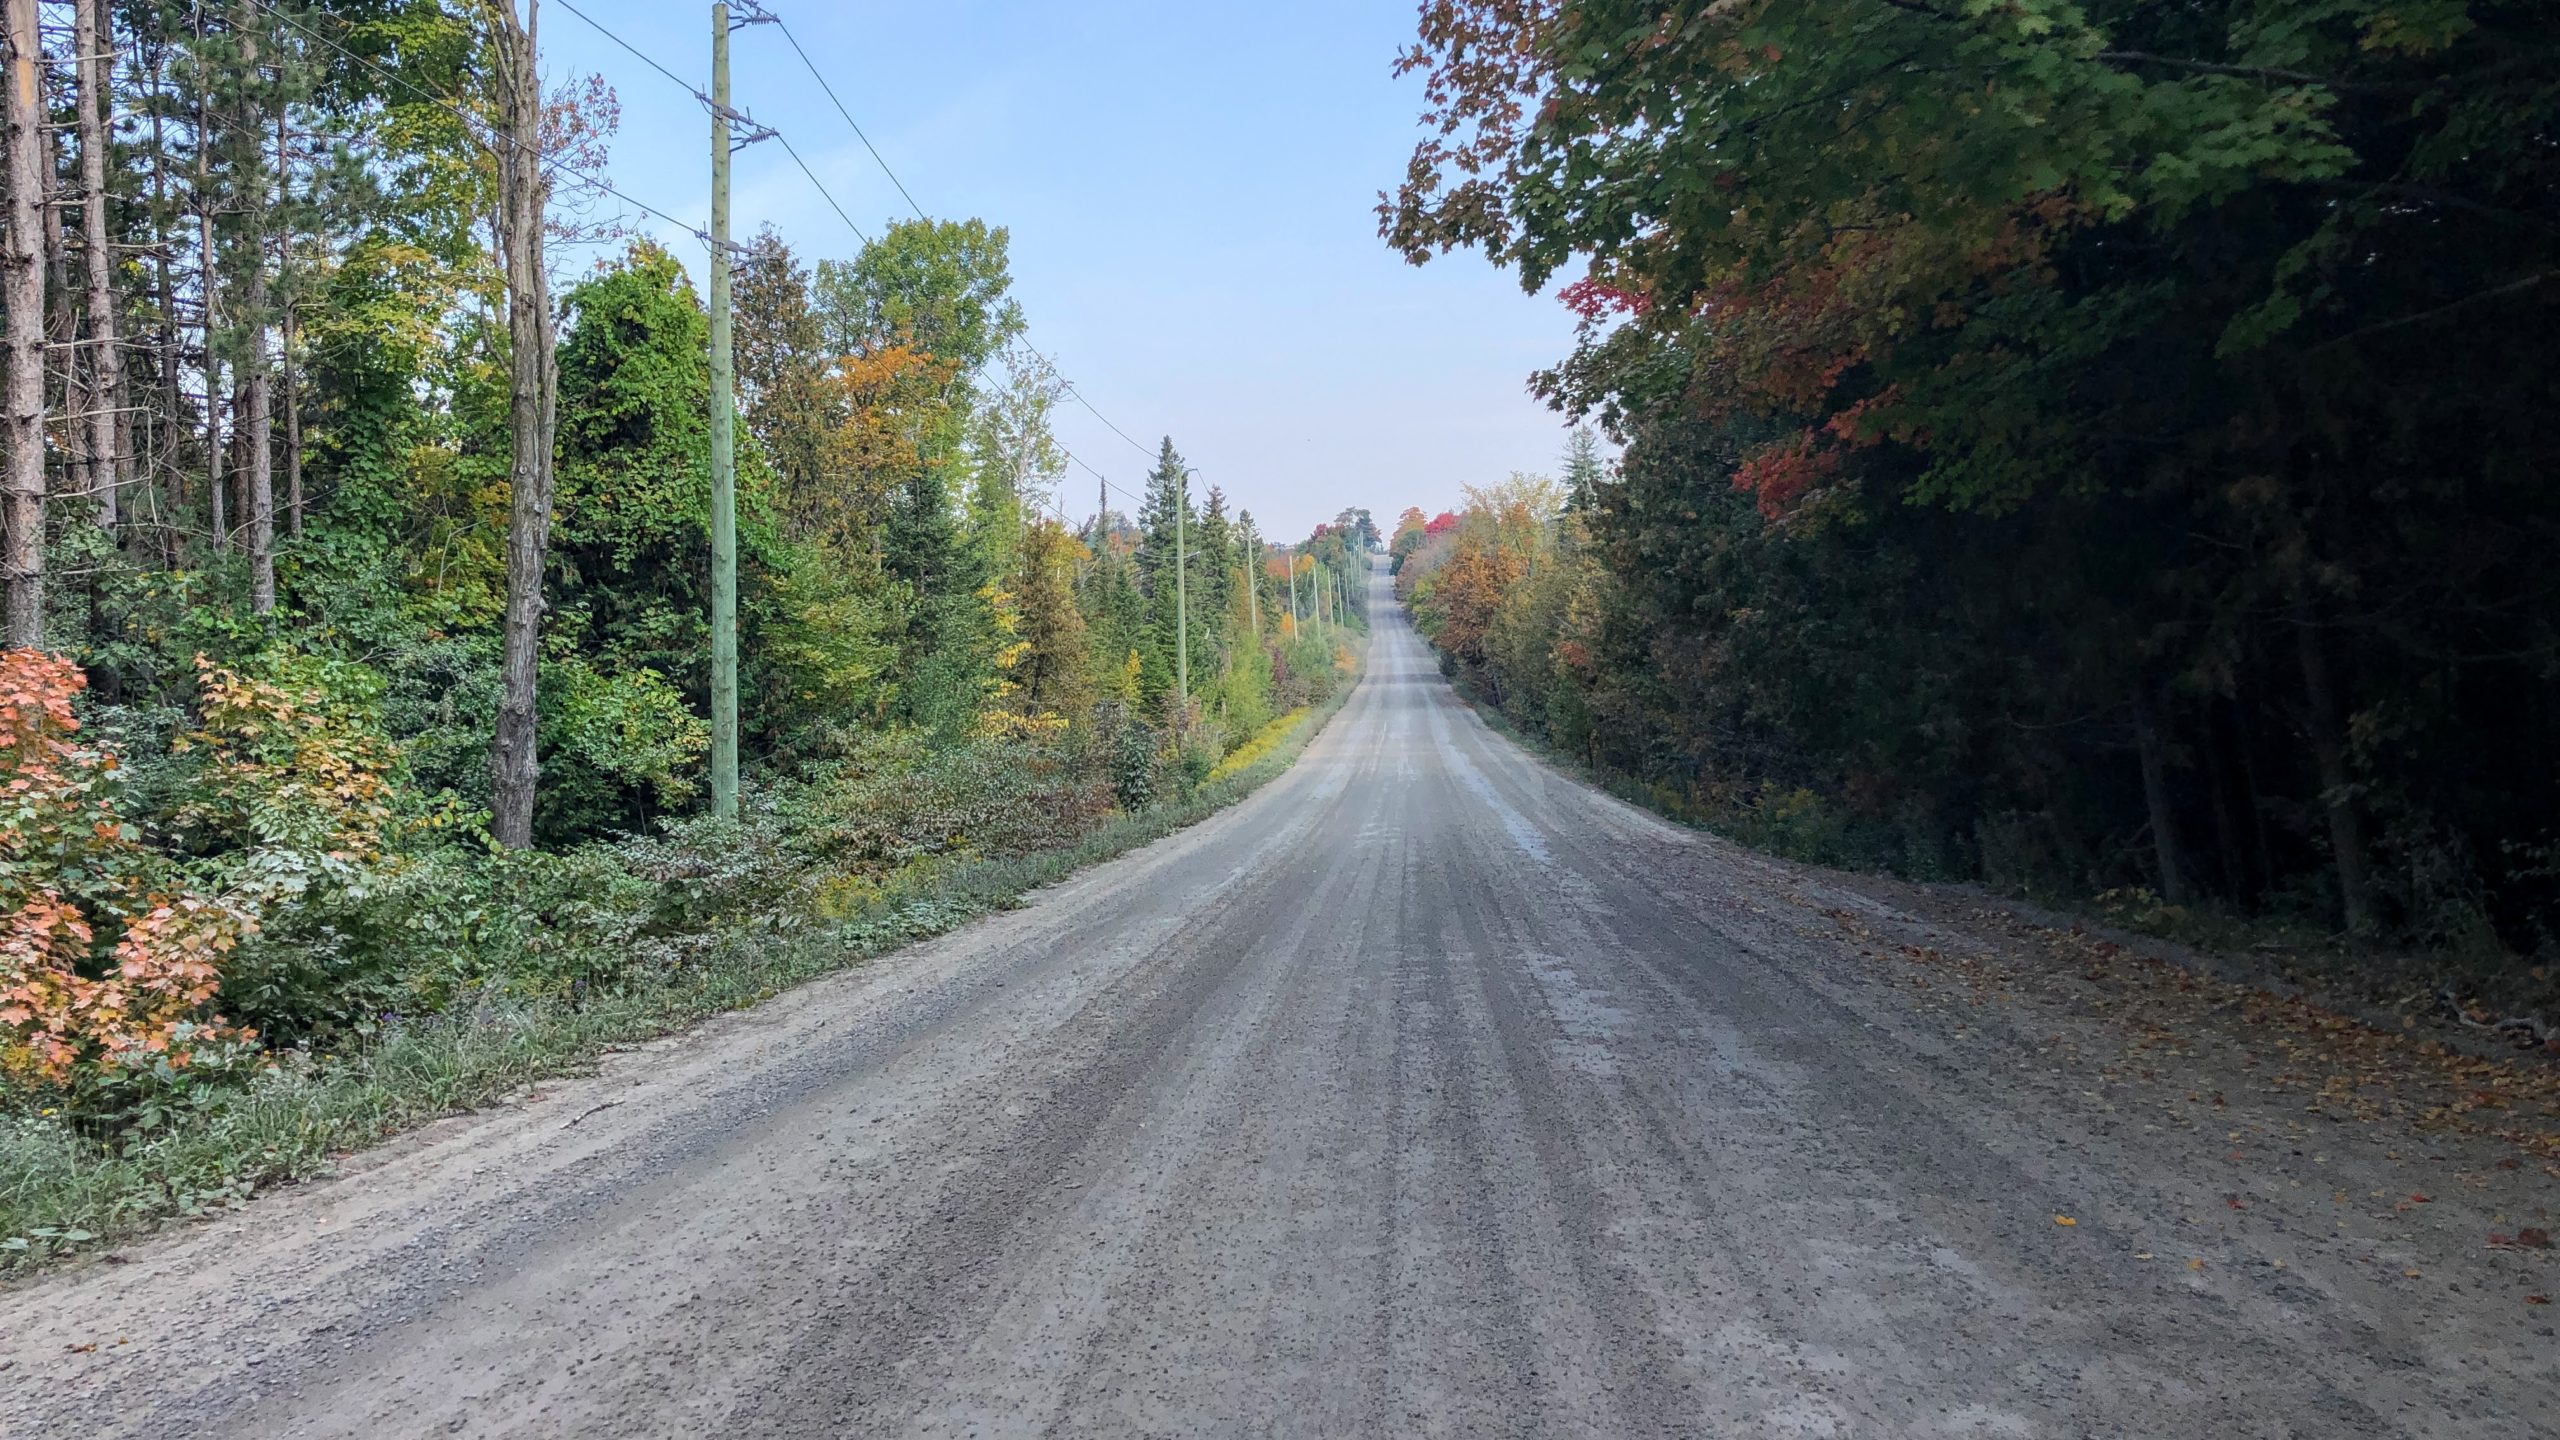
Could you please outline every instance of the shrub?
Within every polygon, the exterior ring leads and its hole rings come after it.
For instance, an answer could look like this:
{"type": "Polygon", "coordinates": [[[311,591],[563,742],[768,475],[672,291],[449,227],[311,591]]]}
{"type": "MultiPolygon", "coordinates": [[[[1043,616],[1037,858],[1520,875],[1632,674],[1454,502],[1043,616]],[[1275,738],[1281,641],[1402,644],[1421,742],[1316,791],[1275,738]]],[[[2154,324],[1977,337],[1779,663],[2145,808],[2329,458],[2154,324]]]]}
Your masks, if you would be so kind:
{"type": "Polygon", "coordinates": [[[8,778],[0,809],[0,1021],[0,1082],[83,1093],[141,1070],[183,1070],[202,1047],[254,1038],[210,1013],[226,958],[253,924],[240,908],[187,887],[116,810],[116,757],[78,742],[72,702],[87,680],[69,660],[22,649],[0,652],[0,753],[8,778]]]}

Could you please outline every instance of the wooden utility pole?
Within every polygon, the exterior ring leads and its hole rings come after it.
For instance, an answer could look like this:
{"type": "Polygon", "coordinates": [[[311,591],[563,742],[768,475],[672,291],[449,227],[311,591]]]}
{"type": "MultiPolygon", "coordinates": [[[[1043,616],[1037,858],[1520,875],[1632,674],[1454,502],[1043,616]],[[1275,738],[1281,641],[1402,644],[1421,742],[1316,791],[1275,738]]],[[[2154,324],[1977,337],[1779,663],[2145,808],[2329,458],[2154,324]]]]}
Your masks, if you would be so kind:
{"type": "Polygon", "coordinates": [[[711,112],[712,178],[710,288],[711,413],[710,417],[711,515],[711,782],[713,814],[727,820],[738,813],[737,571],[733,415],[733,353],[730,236],[731,126],[728,4],[712,5],[713,46],[711,112]]]}
{"type": "Polygon", "coordinates": [[[0,104],[0,137],[5,137],[6,236],[0,243],[0,313],[5,313],[5,386],[0,388],[0,448],[0,580],[5,592],[5,644],[33,648],[41,644],[44,603],[45,446],[44,405],[45,279],[39,250],[46,169],[42,127],[46,120],[36,0],[0,0],[0,41],[6,44],[6,93],[0,104]]]}
{"type": "Polygon", "coordinates": [[[110,0],[75,0],[75,43],[79,105],[77,127],[80,143],[91,381],[89,422],[91,482],[98,523],[112,529],[120,519],[120,496],[128,465],[116,424],[125,390],[113,278],[116,263],[107,224],[106,124],[111,100],[113,37],[110,0]]]}
{"type": "Polygon", "coordinates": [[[1183,711],[1186,715],[1189,696],[1188,676],[1187,563],[1186,521],[1188,505],[1188,470],[1177,474],[1176,540],[1177,620],[1177,685],[1183,711]]]}
{"type": "Polygon", "coordinates": [[[521,22],[511,0],[487,0],[486,15],[495,49],[502,109],[499,130],[500,215],[498,229],[506,276],[510,354],[510,508],[506,547],[507,588],[502,651],[502,694],[491,749],[493,838],[512,848],[530,848],[538,774],[536,684],[553,482],[552,454],[556,429],[556,321],[551,311],[544,246],[549,183],[540,148],[544,107],[538,65],[538,0],[526,0],[521,22]]]}

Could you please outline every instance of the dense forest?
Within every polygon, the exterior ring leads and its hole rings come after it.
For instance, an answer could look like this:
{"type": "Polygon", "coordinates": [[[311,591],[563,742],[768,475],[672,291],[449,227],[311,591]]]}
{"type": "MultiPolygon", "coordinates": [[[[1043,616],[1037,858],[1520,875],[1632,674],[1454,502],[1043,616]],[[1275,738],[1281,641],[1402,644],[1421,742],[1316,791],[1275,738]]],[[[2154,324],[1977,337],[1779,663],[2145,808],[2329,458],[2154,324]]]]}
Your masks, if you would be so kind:
{"type": "MultiPolygon", "coordinates": [[[[1276,545],[1164,441],[1136,495],[1077,484],[1050,421],[1072,396],[1011,294],[1007,231],[979,221],[906,220],[876,231],[851,259],[807,261],[769,230],[739,249],[734,278],[738,744],[744,797],[716,813],[712,318],[685,262],[625,229],[602,179],[618,98],[599,78],[545,83],[532,8],[477,0],[6,0],[6,589],[0,743],[12,776],[0,807],[0,1096],[10,1125],[72,1126],[80,1143],[138,1144],[442,1016],[564,1014],[648,987],[685,986],[739,936],[901,922],[975,864],[1054,852],[1123,819],[1188,801],[1335,696],[1354,668],[1375,536],[1364,512],[1276,545]]],[[[14,1178],[59,1162],[71,1132],[10,1130],[14,1178]]]]}
{"type": "Polygon", "coordinates": [[[1561,483],[1515,479],[1436,519],[1410,512],[1392,542],[1403,588],[1454,670],[1528,730],[1665,803],[1816,857],[2114,902],[2154,918],[2241,917],[2346,944],[2460,957],[2527,987],[2560,944],[2560,450],[2551,338],[2560,318],[2560,14],[2537,0],[2089,0],[1641,3],[1430,0],[1404,68],[1428,84],[1427,138],[1380,212],[1384,237],[1414,260],[1473,247],[1576,308],[1582,342],[1534,386],[1625,445],[1614,464],[1582,444],[1561,483]]]}

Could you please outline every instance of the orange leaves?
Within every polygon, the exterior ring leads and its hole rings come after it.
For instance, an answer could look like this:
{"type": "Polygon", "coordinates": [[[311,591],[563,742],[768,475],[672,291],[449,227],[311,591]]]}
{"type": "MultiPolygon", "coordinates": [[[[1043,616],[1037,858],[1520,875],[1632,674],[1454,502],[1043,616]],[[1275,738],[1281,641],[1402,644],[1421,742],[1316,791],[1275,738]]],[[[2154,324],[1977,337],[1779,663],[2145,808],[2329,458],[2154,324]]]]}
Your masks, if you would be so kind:
{"type": "Polygon", "coordinates": [[[71,702],[86,680],[66,659],[17,649],[0,655],[0,736],[12,800],[0,830],[0,998],[0,1078],[24,1084],[60,1085],[86,1064],[114,1065],[131,1056],[165,1056],[174,1065],[187,1064],[192,1044],[231,1036],[205,1011],[220,985],[219,958],[234,946],[248,922],[232,908],[185,891],[150,884],[158,860],[116,816],[102,781],[114,771],[113,757],[78,744],[71,702]]]}

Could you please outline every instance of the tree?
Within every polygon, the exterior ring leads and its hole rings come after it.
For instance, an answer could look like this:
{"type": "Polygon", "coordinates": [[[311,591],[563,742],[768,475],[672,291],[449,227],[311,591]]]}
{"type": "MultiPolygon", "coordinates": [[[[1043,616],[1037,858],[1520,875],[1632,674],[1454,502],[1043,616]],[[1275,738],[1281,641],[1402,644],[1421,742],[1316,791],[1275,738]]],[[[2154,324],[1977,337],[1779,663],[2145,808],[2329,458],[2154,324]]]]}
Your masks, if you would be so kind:
{"type": "Polygon", "coordinates": [[[545,111],[537,60],[539,0],[527,0],[520,20],[510,0],[481,0],[497,76],[500,196],[498,240],[504,263],[508,321],[510,462],[502,694],[492,745],[493,834],[501,844],[523,849],[532,843],[537,762],[537,672],[553,492],[558,381],[556,334],[544,248],[550,180],[542,158],[545,111]]]}
{"type": "Polygon", "coordinates": [[[954,383],[965,384],[1017,339],[1025,326],[1019,304],[1011,298],[1007,230],[973,220],[895,222],[850,262],[820,262],[813,290],[826,344],[838,354],[855,354],[895,342],[936,356],[954,365],[954,383]]]}
{"type": "Polygon", "coordinates": [[[780,236],[768,227],[751,244],[733,279],[734,353],[742,416],[748,432],[772,466],[789,516],[803,530],[823,529],[822,513],[829,509],[836,484],[828,469],[830,431],[844,422],[828,382],[828,364],[819,317],[810,301],[809,278],[780,236]]]}
{"type": "Polygon", "coordinates": [[[91,474],[87,484],[100,524],[112,528],[117,524],[127,461],[116,416],[126,407],[119,305],[114,289],[118,268],[107,215],[108,127],[114,100],[112,86],[114,25],[109,0],[75,0],[74,50],[77,59],[76,130],[79,153],[86,298],[90,408],[87,423],[91,474]]]}
{"type": "Polygon", "coordinates": [[[1014,549],[1030,515],[1053,505],[1055,484],[1066,468],[1065,453],[1056,440],[1051,419],[1067,388],[1053,364],[1038,353],[1016,345],[1004,354],[1004,373],[978,405],[970,443],[972,481],[969,499],[970,526],[982,565],[992,574],[1011,574],[1015,565],[1014,549]]]}
{"type": "Polygon", "coordinates": [[[1625,686],[1671,696],[1639,732],[1693,784],[1710,758],[1793,779],[1849,808],[1880,849],[2043,883],[2139,886],[2211,903],[2308,905],[2357,935],[2492,929],[2527,945],[2560,890],[2515,854],[2559,797],[2547,724],[2560,622],[2533,558],[2560,536],[2560,509],[2533,476],[2560,460],[2542,413],[2554,396],[2542,338],[2560,301],[2560,234],[2541,221],[2560,166],[2533,138],[2560,121],[2560,37],[2545,8],[2511,1],[1959,6],[1881,0],[1723,4],[1680,13],[1614,0],[1549,10],[1475,1],[1428,7],[1406,68],[1426,73],[1432,130],[1380,217],[1384,236],[1413,260],[1472,245],[1561,294],[1584,323],[1575,351],[1534,383],[1563,410],[1597,418],[1628,444],[1628,479],[1601,487],[1591,531],[1624,598],[1625,686]],[[1756,523],[1704,494],[1720,485],[1747,498],[1756,523]]]}
{"type": "Polygon", "coordinates": [[[1089,553],[1059,521],[1041,518],[1024,530],[1012,586],[1021,617],[1017,635],[1025,650],[1011,669],[1014,708],[1028,715],[1080,716],[1090,707],[1094,693],[1092,670],[1088,662],[1086,622],[1076,600],[1076,572],[1089,553]]]}
{"type": "Polygon", "coordinates": [[[45,279],[38,242],[46,177],[42,132],[47,113],[42,78],[43,57],[34,0],[0,0],[0,43],[7,45],[7,92],[0,100],[0,167],[4,167],[9,221],[0,248],[0,308],[6,311],[0,353],[5,353],[5,414],[0,419],[0,584],[5,584],[5,641],[11,647],[34,647],[43,643],[45,547],[44,408],[45,279]]]}
{"type": "MultiPolygon", "coordinates": [[[[1564,506],[1567,511],[1587,514],[1597,506],[1599,490],[1606,478],[1606,470],[1600,454],[1598,437],[1590,425],[1575,425],[1570,432],[1563,467],[1564,506]]],[[[1407,512],[1419,520],[1418,512],[1407,512]]]]}
{"type": "Polygon", "coordinates": [[[1138,525],[1140,542],[1136,557],[1136,580],[1148,608],[1148,641],[1142,649],[1141,693],[1148,705],[1167,704],[1178,712],[1190,699],[1182,684],[1187,678],[1187,661],[1195,636],[1189,629],[1188,584],[1191,555],[1189,533],[1197,526],[1188,491],[1189,468],[1167,436],[1161,443],[1157,462],[1147,477],[1138,525]]]}

